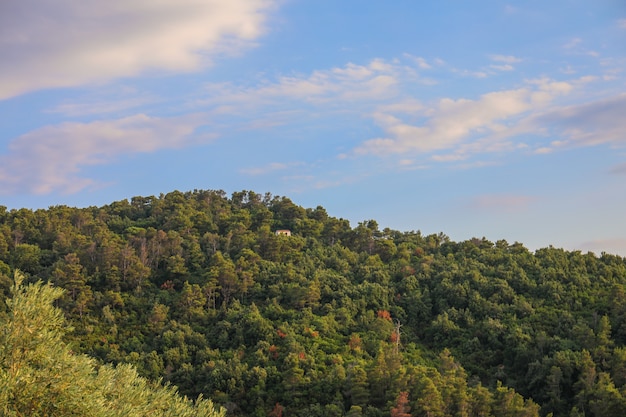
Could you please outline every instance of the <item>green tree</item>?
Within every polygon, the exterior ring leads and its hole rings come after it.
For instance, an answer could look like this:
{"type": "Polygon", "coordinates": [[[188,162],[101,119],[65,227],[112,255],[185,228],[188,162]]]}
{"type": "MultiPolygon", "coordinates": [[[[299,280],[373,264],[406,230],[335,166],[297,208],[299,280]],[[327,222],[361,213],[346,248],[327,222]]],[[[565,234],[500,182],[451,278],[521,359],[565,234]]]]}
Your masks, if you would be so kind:
{"type": "Polygon", "coordinates": [[[39,283],[22,287],[23,276],[16,272],[12,298],[8,300],[9,314],[0,324],[0,414],[8,417],[29,416],[62,416],[91,417],[110,416],[123,417],[158,416],[223,417],[225,412],[216,410],[211,401],[199,398],[195,404],[184,398],[179,397],[173,387],[156,385],[139,376],[131,365],[109,366],[98,366],[94,360],[84,355],[74,354],[62,340],[65,323],[61,310],[53,306],[53,302],[62,295],[63,290],[39,283]]]}
{"type": "Polygon", "coordinates": [[[241,283],[234,264],[231,259],[223,256],[218,250],[212,258],[212,263],[213,265],[210,270],[210,274],[211,278],[216,278],[218,282],[224,305],[228,305],[232,296],[236,294],[240,289],[241,283]]]}
{"type": "Polygon", "coordinates": [[[361,366],[356,365],[349,369],[347,374],[346,385],[346,395],[349,399],[350,405],[355,406],[364,407],[368,404],[370,396],[368,385],[367,373],[365,371],[361,366]]]}
{"type": "Polygon", "coordinates": [[[63,305],[71,311],[76,311],[81,317],[87,310],[93,299],[93,294],[91,289],[87,282],[84,270],[76,253],[69,253],[61,260],[55,264],[55,268],[52,274],[53,282],[58,286],[66,290],[62,299],[63,305]]]}

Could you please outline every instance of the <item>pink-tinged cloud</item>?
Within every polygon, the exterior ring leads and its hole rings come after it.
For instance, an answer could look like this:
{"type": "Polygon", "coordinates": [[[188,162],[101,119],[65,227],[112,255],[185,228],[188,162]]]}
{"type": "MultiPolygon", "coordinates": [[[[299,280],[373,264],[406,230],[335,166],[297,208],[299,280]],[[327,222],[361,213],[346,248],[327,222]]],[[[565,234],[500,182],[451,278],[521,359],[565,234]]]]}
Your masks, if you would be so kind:
{"type": "MultiPolygon", "coordinates": [[[[353,151],[357,155],[371,154],[378,155],[430,153],[440,151],[452,151],[454,156],[442,154],[434,156],[432,160],[449,161],[453,158],[460,160],[471,154],[490,152],[507,152],[528,147],[523,143],[515,143],[514,139],[522,135],[545,136],[549,130],[556,136],[583,144],[614,142],[626,139],[625,119],[617,114],[626,114],[626,96],[621,95],[586,104],[568,107],[553,105],[556,100],[569,94],[591,82],[597,81],[596,77],[582,77],[571,81],[556,81],[545,78],[526,81],[526,86],[522,88],[485,93],[477,99],[445,98],[430,106],[423,105],[412,112],[402,112],[389,106],[381,107],[372,116],[374,120],[383,130],[382,136],[365,141],[353,151]]],[[[552,151],[552,147],[542,146],[535,152],[546,153],[552,151]]]]}
{"type": "Polygon", "coordinates": [[[558,146],[592,146],[606,144],[621,146],[626,145],[626,98],[626,94],[620,94],[615,96],[605,98],[587,103],[553,109],[530,118],[525,122],[530,126],[538,127],[545,126],[551,131],[563,139],[558,142],[558,146]]]}
{"type": "Polygon", "coordinates": [[[174,149],[212,139],[206,136],[200,137],[194,135],[195,129],[204,123],[202,115],[191,115],[174,118],[155,118],[140,114],[120,119],[79,123],[71,122],[41,128],[21,136],[9,144],[8,153],[0,156],[0,190],[6,194],[23,191],[39,194],[45,194],[57,191],[68,193],[73,193],[95,184],[93,180],[84,176],[83,171],[86,167],[114,162],[117,157],[128,154],[153,152],[162,149],[174,149]]]}
{"type": "Polygon", "coordinates": [[[508,119],[519,115],[530,109],[532,105],[531,89],[518,89],[484,94],[478,100],[442,98],[435,106],[417,114],[428,119],[421,125],[417,125],[404,121],[407,118],[397,114],[382,112],[375,114],[375,120],[384,130],[386,137],[372,139],[365,142],[354,151],[358,154],[373,154],[377,155],[413,152],[428,152],[452,148],[462,143],[475,134],[485,135],[501,130],[500,124],[508,119]]]}
{"type": "Polygon", "coordinates": [[[615,166],[611,167],[609,171],[611,174],[626,175],[626,163],[622,163],[615,166]]]}
{"type": "Polygon", "coordinates": [[[604,252],[611,254],[626,254],[626,239],[622,238],[606,238],[604,239],[598,239],[584,242],[579,246],[582,250],[589,251],[593,252],[597,254],[604,252]]]}
{"type": "Polygon", "coordinates": [[[2,3],[0,17],[0,100],[40,89],[73,86],[104,82],[121,77],[135,76],[149,71],[184,72],[197,70],[207,65],[215,54],[236,52],[249,45],[263,33],[267,15],[276,2],[272,0],[191,0],[161,1],[125,0],[19,0],[2,3]]]}

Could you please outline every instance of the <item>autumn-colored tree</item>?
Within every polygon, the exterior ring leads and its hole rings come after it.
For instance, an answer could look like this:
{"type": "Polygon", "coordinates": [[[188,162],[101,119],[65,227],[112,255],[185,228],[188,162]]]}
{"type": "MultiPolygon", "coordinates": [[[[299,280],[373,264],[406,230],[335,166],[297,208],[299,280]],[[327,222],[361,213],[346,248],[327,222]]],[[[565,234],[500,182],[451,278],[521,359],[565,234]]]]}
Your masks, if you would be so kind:
{"type": "Polygon", "coordinates": [[[391,417],[411,417],[410,411],[410,407],[408,397],[408,391],[401,391],[396,400],[396,405],[391,410],[391,417]]]}
{"type": "Polygon", "coordinates": [[[274,407],[270,413],[269,414],[270,417],[282,417],[284,408],[280,403],[276,403],[274,407]]]}

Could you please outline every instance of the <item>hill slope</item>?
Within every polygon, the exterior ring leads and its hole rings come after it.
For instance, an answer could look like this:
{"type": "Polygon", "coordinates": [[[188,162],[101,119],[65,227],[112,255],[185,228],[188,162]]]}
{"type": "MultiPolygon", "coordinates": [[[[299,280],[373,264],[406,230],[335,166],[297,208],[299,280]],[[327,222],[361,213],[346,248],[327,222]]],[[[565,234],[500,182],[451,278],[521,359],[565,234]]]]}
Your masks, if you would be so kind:
{"type": "Polygon", "coordinates": [[[551,247],[531,253],[522,245],[476,239],[453,243],[444,234],[424,236],[419,232],[381,231],[372,219],[351,227],[346,220],[333,218],[321,207],[305,209],[284,198],[244,191],[227,196],[221,191],[199,191],[183,193],[178,191],[156,197],[137,197],[105,206],[80,209],[60,206],[38,211],[0,209],[0,282],[7,295],[12,271],[18,269],[36,279],[41,278],[67,289],[59,303],[76,329],[68,338],[76,349],[106,363],[132,363],[144,377],[166,379],[192,398],[201,394],[228,408],[230,415],[350,416],[441,416],[626,415],[626,306],[625,302],[626,262],[622,257],[569,252],[551,247]],[[289,230],[292,236],[275,234],[276,230],[289,230]]]}

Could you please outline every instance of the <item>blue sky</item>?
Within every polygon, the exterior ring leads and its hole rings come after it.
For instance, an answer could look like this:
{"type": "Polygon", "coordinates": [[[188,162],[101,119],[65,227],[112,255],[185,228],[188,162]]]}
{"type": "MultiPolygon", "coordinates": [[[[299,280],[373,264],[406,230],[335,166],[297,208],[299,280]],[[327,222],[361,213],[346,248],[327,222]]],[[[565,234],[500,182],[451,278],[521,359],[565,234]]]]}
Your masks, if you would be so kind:
{"type": "Polygon", "coordinates": [[[353,224],[375,218],[381,227],[446,234],[456,241],[477,237],[522,243],[532,250],[550,245],[565,249],[626,254],[626,5],[622,0],[484,1],[229,0],[108,0],[19,0],[0,4],[0,179],[0,204],[10,208],[101,205],[126,198],[197,189],[251,190],[285,196],[306,207],[324,206],[332,216],[347,218],[353,224]]]}

